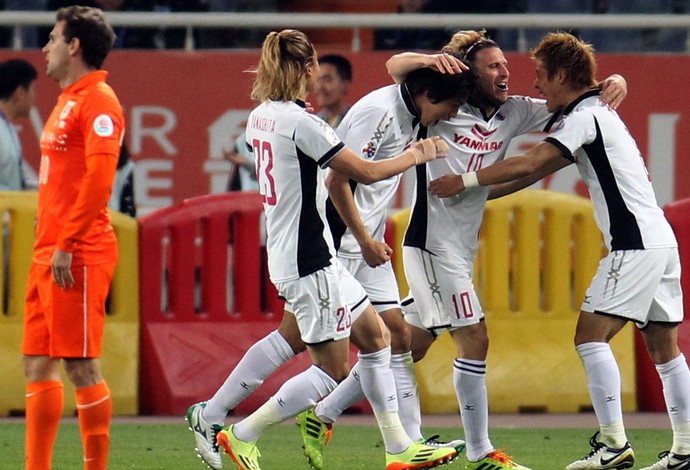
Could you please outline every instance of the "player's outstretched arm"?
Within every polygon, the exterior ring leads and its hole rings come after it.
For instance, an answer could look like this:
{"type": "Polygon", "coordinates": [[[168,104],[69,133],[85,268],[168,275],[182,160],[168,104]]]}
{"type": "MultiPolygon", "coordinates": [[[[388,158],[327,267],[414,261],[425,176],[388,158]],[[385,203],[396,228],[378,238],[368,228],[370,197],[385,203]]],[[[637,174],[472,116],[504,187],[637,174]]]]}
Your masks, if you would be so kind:
{"type": "Polygon", "coordinates": [[[568,160],[563,158],[559,160],[555,160],[553,166],[546,165],[536,172],[525,177],[505,183],[491,185],[488,199],[494,199],[508,195],[516,192],[530,186],[548,175],[572,163],[568,160]]]}
{"type": "Polygon", "coordinates": [[[413,166],[425,163],[436,158],[445,157],[448,147],[445,141],[437,137],[423,139],[416,142],[406,150],[397,156],[379,161],[372,161],[361,159],[349,148],[344,148],[330,162],[330,168],[341,173],[362,184],[370,184],[401,173],[413,166]]]}
{"type": "Polygon", "coordinates": [[[448,74],[461,73],[469,68],[462,61],[451,55],[443,53],[433,54],[426,54],[411,52],[404,52],[393,56],[387,60],[386,65],[389,75],[393,78],[396,83],[402,83],[410,72],[418,69],[427,67],[442,73],[450,73],[448,74]]]}
{"type": "Polygon", "coordinates": [[[527,153],[509,158],[503,161],[484,168],[476,172],[471,172],[460,175],[445,175],[431,182],[428,189],[433,194],[439,197],[452,197],[471,187],[482,186],[489,186],[502,183],[506,183],[525,178],[534,177],[536,181],[566,165],[570,162],[564,158],[557,147],[547,142],[540,142],[527,153]]]}

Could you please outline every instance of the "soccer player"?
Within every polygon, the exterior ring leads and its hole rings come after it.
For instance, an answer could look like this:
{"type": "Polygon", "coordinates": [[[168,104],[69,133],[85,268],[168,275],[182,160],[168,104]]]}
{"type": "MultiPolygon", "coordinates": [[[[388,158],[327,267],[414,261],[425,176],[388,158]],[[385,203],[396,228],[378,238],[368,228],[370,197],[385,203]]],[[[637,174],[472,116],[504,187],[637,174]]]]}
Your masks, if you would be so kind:
{"type": "MultiPolygon", "coordinates": [[[[217,433],[217,442],[242,470],[260,469],[256,442],[266,429],[311,407],[348,375],[349,334],[359,348],[361,382],[379,424],[386,453],[386,464],[389,469],[431,468],[447,463],[457,456],[456,449],[430,447],[413,441],[406,435],[398,417],[394,386],[390,369],[390,349],[386,329],[368,300],[365,292],[333,254],[333,243],[325,216],[326,194],[322,169],[331,168],[366,184],[390,177],[434,158],[447,147],[440,139],[424,139],[395,157],[375,162],[364,161],[348,149],[325,122],[305,110],[304,100],[316,86],[319,69],[317,53],[306,35],[294,29],[271,33],[266,37],[252,90],[252,98],[260,102],[248,118],[246,137],[257,162],[257,174],[266,217],[267,247],[270,278],[286,301],[286,309],[295,319],[302,339],[312,358],[313,366],[289,380],[263,405],[251,415],[217,433]]],[[[430,104],[439,116],[447,116],[454,111],[450,105],[430,104]]]]}
{"type": "Polygon", "coordinates": [[[60,362],[75,387],[77,408],[84,453],[84,468],[88,470],[107,469],[112,408],[110,392],[101,372],[100,361],[105,314],[105,301],[118,257],[117,243],[106,208],[114,178],[124,130],[124,118],[118,98],[106,82],[107,72],[100,69],[115,40],[115,36],[102,11],[95,8],[73,6],[57,10],[56,21],[43,52],[47,62],[47,74],[60,85],[62,92],[54,109],[46,122],[40,141],[41,152],[36,239],[27,287],[22,352],[27,383],[26,404],[26,468],[32,470],[50,469],[53,447],[63,407],[63,386],[60,376],[60,362]]]}
{"type": "Polygon", "coordinates": [[[35,84],[37,77],[37,71],[30,63],[22,59],[12,59],[0,64],[0,191],[18,191],[26,189],[35,189],[36,182],[30,180],[22,153],[22,147],[14,123],[16,119],[28,117],[35,100],[35,84]]]}
{"type": "MultiPolygon", "coordinates": [[[[429,128],[430,132],[445,136],[450,146],[448,162],[440,160],[417,167],[418,188],[413,202],[415,215],[411,221],[406,242],[420,252],[445,254],[454,267],[447,267],[448,275],[437,279],[442,286],[452,289],[455,284],[468,282],[457,273],[469,272],[471,277],[477,235],[487,194],[447,210],[440,200],[426,192],[427,171],[423,167],[441,167],[441,174],[447,174],[449,166],[460,172],[476,152],[476,133],[478,129],[489,136],[485,139],[487,162],[498,161],[503,158],[509,140],[516,135],[545,128],[552,118],[543,101],[524,97],[509,97],[507,91],[509,76],[505,59],[498,45],[479,31],[458,32],[444,49],[449,54],[433,54],[402,53],[388,60],[389,71],[397,82],[401,82],[418,68],[428,68],[451,73],[459,73],[465,65],[450,53],[467,60],[478,81],[476,91],[451,120],[438,122],[429,128]],[[456,233],[452,238],[447,233],[456,233]]],[[[424,328],[407,299],[403,308],[410,332],[396,323],[401,317],[388,312],[381,314],[392,332],[393,361],[392,365],[398,386],[400,413],[408,435],[421,437],[420,406],[412,361],[421,359],[435,338],[434,332],[424,328]]],[[[498,469],[518,465],[501,452],[496,452],[488,439],[488,419],[480,419],[489,412],[485,400],[472,415],[463,416],[470,466],[491,465],[498,469]]],[[[316,415],[309,424],[318,423],[317,416],[330,423],[361,394],[352,389],[348,394],[340,394],[337,390],[317,405],[316,415]]],[[[606,81],[608,92],[617,97],[625,83],[619,76],[606,81]]],[[[311,449],[311,461],[320,461],[319,449],[314,442],[304,438],[305,448],[311,449]]],[[[464,441],[455,440],[448,443],[458,448],[464,447],[464,441]]],[[[341,249],[338,256],[345,259],[349,252],[341,249]]],[[[485,361],[486,352],[473,352],[485,361]]],[[[458,358],[464,358],[464,351],[459,351],[458,358]]],[[[375,200],[372,195],[362,201],[375,200]]],[[[484,329],[483,324],[471,328],[484,329]]],[[[483,376],[476,380],[483,383],[483,376]]]]}
{"type": "MultiPolygon", "coordinates": [[[[467,98],[472,83],[469,77],[446,75],[425,68],[409,75],[403,84],[385,87],[371,93],[354,105],[342,126],[348,126],[343,141],[349,148],[358,149],[357,155],[365,161],[384,161],[400,153],[415,140],[419,124],[429,125],[441,119],[449,119],[467,98]]],[[[399,307],[398,290],[394,274],[389,264],[391,249],[382,241],[387,207],[400,179],[397,175],[369,186],[351,182],[359,200],[355,207],[348,174],[332,170],[328,178],[329,191],[334,201],[343,201],[338,209],[344,214],[347,225],[338,219],[334,205],[329,203],[328,226],[338,241],[338,255],[363,286],[379,312],[388,311],[391,318],[398,318],[398,328],[406,328],[399,307]],[[363,209],[366,213],[364,226],[357,210],[363,209]],[[346,226],[355,229],[345,234],[346,226]],[[375,269],[367,266],[384,265],[375,269]]],[[[257,387],[280,365],[305,348],[292,314],[284,315],[280,327],[252,346],[216,393],[208,402],[193,405],[188,409],[187,418],[194,433],[199,454],[208,463],[220,466],[220,457],[213,438],[229,411],[257,387]]],[[[316,429],[306,421],[319,424],[312,443],[305,450],[312,464],[318,468],[322,465],[321,452],[328,425],[301,415],[302,430],[316,429]]],[[[397,385],[400,372],[410,373],[411,358],[397,358],[399,345],[393,344],[393,367],[397,385]]],[[[354,380],[355,402],[363,397],[359,382],[353,377],[346,381],[354,380]]],[[[403,410],[401,418],[407,432],[407,420],[403,410]]],[[[399,391],[399,396],[409,399],[408,393],[399,391]]],[[[409,436],[416,441],[421,439],[421,434],[409,436]]],[[[404,340],[409,334],[394,335],[404,340]]],[[[404,349],[409,352],[409,344],[404,349]]]]}
{"type": "Polygon", "coordinates": [[[620,372],[608,342],[630,321],[637,324],[660,376],[674,436],[671,451],[660,454],[660,460],[644,470],[664,470],[690,467],[690,372],[685,358],[677,347],[677,326],[683,319],[679,256],[675,236],[657,203],[639,148],[616,112],[602,103],[595,79],[596,62],[592,47],[567,33],[549,33],[531,53],[536,63],[535,87],[546,100],[548,111],[563,110],[564,117],[561,123],[551,134],[525,154],[465,174],[441,176],[429,184],[430,191],[450,204],[458,203],[458,196],[481,190],[487,185],[535,180],[574,162],[588,187],[594,206],[595,217],[609,252],[601,261],[583,302],[575,334],[576,349],[582,360],[588,380],[590,394],[600,427],[590,441],[592,449],[587,455],[567,466],[567,470],[628,468],[634,465],[634,452],[626,436],[622,418],[620,372]]]}
{"type": "Polygon", "coordinates": [[[317,115],[334,128],[336,129],[350,108],[347,101],[347,97],[352,79],[352,66],[348,59],[343,56],[336,54],[330,54],[319,57],[320,71],[320,75],[318,81],[318,86],[315,94],[317,103],[320,109],[317,115]]]}
{"type": "MultiPolygon", "coordinates": [[[[421,430],[421,421],[412,356],[410,350],[410,331],[400,308],[399,292],[393,268],[389,261],[392,250],[383,242],[388,208],[397,190],[400,178],[396,176],[367,186],[359,185],[342,173],[332,172],[329,176],[329,224],[334,235],[338,257],[365,289],[374,306],[391,333],[391,364],[398,397],[399,412],[406,432],[414,440],[434,445],[455,447],[460,452],[464,447],[464,440],[455,440],[450,443],[424,439],[421,430]],[[348,219],[340,216],[349,213],[355,216],[348,219]]],[[[358,101],[344,118],[337,130],[338,134],[349,147],[359,149],[359,157],[365,160],[379,160],[389,158],[417,138],[418,130],[437,123],[442,119],[429,119],[428,112],[417,104],[422,96],[436,103],[449,102],[459,107],[464,102],[452,101],[457,87],[465,87],[468,93],[474,85],[472,72],[447,76],[429,68],[420,68],[408,74],[401,85],[391,85],[370,93],[358,101]],[[463,77],[463,81],[454,84],[444,79],[452,76],[463,77]]],[[[306,457],[315,468],[320,469],[323,461],[322,451],[325,442],[313,434],[315,429],[329,427],[345,409],[363,398],[357,363],[349,376],[338,388],[315,407],[299,417],[306,457]]],[[[452,116],[458,111],[455,107],[452,116]]]]}

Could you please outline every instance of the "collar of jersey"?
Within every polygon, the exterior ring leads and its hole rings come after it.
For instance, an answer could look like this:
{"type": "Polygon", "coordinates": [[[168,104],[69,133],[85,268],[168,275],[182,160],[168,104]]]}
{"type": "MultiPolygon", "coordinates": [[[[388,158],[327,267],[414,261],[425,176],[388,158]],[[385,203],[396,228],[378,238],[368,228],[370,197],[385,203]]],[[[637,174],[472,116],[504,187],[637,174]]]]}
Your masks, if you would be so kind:
{"type": "Polygon", "coordinates": [[[413,129],[419,122],[421,118],[408,89],[406,85],[403,83],[399,85],[399,91],[405,105],[409,113],[413,116],[413,121],[412,125],[413,129]]]}
{"type": "Polygon", "coordinates": [[[86,88],[97,83],[101,82],[105,82],[108,72],[104,70],[96,70],[87,74],[66,88],[65,88],[64,92],[75,92],[81,89],[86,88]]]}
{"type": "Polygon", "coordinates": [[[306,108],[306,104],[303,100],[299,99],[296,99],[295,102],[297,105],[303,108],[306,108]]]}
{"type": "Polygon", "coordinates": [[[600,89],[596,89],[590,90],[581,95],[576,99],[565,107],[563,111],[563,115],[569,114],[579,103],[588,98],[595,96],[599,96],[600,92],[600,89]]]}

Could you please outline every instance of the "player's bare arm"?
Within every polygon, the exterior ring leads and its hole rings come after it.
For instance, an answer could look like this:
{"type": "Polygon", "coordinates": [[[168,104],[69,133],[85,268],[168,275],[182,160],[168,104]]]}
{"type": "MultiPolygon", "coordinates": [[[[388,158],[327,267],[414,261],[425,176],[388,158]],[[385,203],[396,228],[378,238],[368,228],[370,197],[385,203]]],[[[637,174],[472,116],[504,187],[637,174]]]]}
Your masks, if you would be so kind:
{"type": "Polygon", "coordinates": [[[478,186],[488,186],[536,176],[540,179],[569,163],[562,155],[558,148],[547,142],[540,142],[527,153],[510,158],[482,169],[476,172],[472,172],[461,175],[445,175],[431,182],[428,189],[433,194],[439,197],[452,197],[464,191],[467,187],[478,186]]]}
{"type": "Polygon", "coordinates": [[[357,241],[362,251],[362,256],[369,266],[374,267],[381,265],[389,261],[393,250],[385,243],[374,240],[369,233],[359,215],[356,205],[349,183],[349,177],[335,171],[331,171],[326,179],[326,184],[331,199],[340,216],[357,241]]]}
{"type": "Polygon", "coordinates": [[[439,158],[445,157],[448,150],[447,143],[438,137],[423,139],[415,143],[409,148],[397,156],[383,160],[375,161],[362,160],[352,150],[345,148],[334,157],[330,163],[329,167],[362,184],[370,184],[401,173],[411,167],[439,158]]]}
{"type": "Polygon", "coordinates": [[[452,55],[443,53],[433,54],[426,54],[411,52],[404,52],[393,56],[387,60],[386,65],[389,75],[394,79],[395,83],[402,83],[405,79],[408,73],[419,68],[427,67],[442,73],[456,74],[469,69],[462,61],[452,55]]]}
{"type": "Polygon", "coordinates": [[[568,160],[564,158],[559,161],[554,161],[554,168],[548,167],[542,168],[542,171],[535,172],[535,173],[519,179],[505,183],[496,184],[490,186],[490,190],[488,198],[490,200],[512,194],[529,186],[540,180],[549,174],[571,164],[572,163],[568,160]]]}

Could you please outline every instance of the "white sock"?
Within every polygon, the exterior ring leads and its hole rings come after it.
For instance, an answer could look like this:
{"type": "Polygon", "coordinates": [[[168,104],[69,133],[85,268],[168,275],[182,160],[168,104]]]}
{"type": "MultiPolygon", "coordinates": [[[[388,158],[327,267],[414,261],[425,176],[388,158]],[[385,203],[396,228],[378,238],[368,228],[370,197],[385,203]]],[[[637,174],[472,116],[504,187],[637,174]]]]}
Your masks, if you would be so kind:
{"type": "Polygon", "coordinates": [[[263,383],[263,381],[279,367],[293,357],[294,353],[289,345],[276,329],[256,343],[247,351],[220,388],[208,402],[203,412],[204,419],[211,424],[223,424],[228,412],[235,407],[263,383]]]}
{"type": "Polygon", "coordinates": [[[413,442],[405,434],[402,424],[397,413],[393,411],[383,411],[374,413],[385,445],[386,451],[392,454],[397,454],[402,452],[407,449],[413,442]]]}
{"type": "Polygon", "coordinates": [[[656,368],[663,384],[663,391],[667,408],[673,431],[673,444],[671,452],[682,455],[690,454],[690,371],[684,355],[682,354],[665,364],[657,364],[656,368]]]}
{"type": "Polygon", "coordinates": [[[619,369],[616,360],[608,343],[592,342],[578,345],[576,349],[583,363],[587,377],[590,395],[594,409],[600,425],[601,442],[611,447],[620,448],[626,444],[627,440],[623,424],[621,397],[621,382],[619,369]]]}
{"type": "Polygon", "coordinates": [[[316,402],[334,390],[337,384],[333,378],[317,366],[312,365],[310,368],[285,382],[273,397],[269,400],[256,411],[235,425],[233,429],[236,437],[241,440],[249,442],[255,441],[269,428],[314,406],[316,402]]]}
{"type": "Polygon", "coordinates": [[[367,354],[358,353],[359,361],[360,382],[365,395],[372,407],[381,431],[386,451],[395,454],[404,451],[412,442],[405,432],[397,414],[398,406],[394,380],[390,365],[391,352],[389,346],[379,351],[367,354]]]}
{"type": "Polygon", "coordinates": [[[315,413],[324,423],[334,423],[341,414],[348,408],[355,403],[365,398],[360,381],[359,371],[360,365],[358,361],[352,368],[345,380],[338,384],[334,391],[327,396],[316,405],[315,413]]]}
{"type": "Polygon", "coordinates": [[[454,385],[460,408],[467,448],[467,459],[474,462],[481,459],[494,450],[488,434],[488,401],[486,385],[486,361],[457,358],[454,361],[453,373],[454,385]]]}
{"type": "Polygon", "coordinates": [[[414,364],[411,352],[401,354],[393,354],[391,357],[391,368],[395,381],[397,395],[398,399],[399,417],[407,434],[413,441],[417,441],[423,438],[421,430],[421,412],[414,364]]]}

